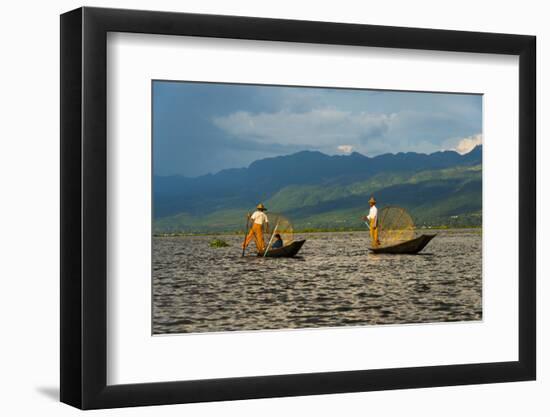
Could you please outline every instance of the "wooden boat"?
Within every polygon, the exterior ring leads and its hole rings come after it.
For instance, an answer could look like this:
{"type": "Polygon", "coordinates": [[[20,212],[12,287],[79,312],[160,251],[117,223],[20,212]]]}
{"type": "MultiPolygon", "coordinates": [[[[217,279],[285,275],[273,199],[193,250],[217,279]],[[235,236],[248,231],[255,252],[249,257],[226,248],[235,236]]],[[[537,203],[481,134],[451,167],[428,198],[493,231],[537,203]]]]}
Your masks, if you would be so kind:
{"type": "Polygon", "coordinates": [[[426,247],[426,246],[437,234],[431,234],[429,235],[422,235],[414,239],[399,243],[399,244],[388,246],[370,247],[369,250],[374,253],[380,254],[384,253],[389,254],[416,254],[426,247]]]}
{"type": "MultiPolygon", "coordinates": [[[[299,251],[305,242],[305,238],[304,240],[300,240],[292,242],[288,245],[281,247],[282,248],[270,249],[265,255],[265,257],[294,257],[299,251]]],[[[258,257],[263,257],[265,253],[258,253],[258,257]]]]}

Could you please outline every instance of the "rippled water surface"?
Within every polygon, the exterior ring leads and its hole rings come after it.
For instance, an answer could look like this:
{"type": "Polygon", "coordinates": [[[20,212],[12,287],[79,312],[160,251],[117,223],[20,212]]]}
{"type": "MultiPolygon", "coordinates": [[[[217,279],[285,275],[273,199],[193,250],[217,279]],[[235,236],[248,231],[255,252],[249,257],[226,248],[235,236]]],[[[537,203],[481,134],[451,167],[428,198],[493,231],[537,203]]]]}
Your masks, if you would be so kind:
{"type": "Polygon", "coordinates": [[[153,238],[153,334],[220,331],[325,327],[339,326],[480,320],[482,316],[481,230],[442,230],[419,255],[376,255],[367,253],[368,234],[363,232],[306,234],[294,237],[307,239],[298,257],[286,259],[258,258],[250,251],[249,256],[241,257],[241,236],[222,236],[231,246],[224,248],[210,248],[208,242],[214,237],[208,236],[153,238]]]}

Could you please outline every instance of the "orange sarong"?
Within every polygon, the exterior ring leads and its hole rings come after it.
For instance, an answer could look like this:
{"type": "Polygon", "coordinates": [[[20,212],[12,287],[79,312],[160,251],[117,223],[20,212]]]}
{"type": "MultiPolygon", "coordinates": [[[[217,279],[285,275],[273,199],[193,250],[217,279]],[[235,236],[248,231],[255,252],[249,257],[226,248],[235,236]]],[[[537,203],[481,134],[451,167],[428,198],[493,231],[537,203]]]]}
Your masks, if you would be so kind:
{"type": "Polygon", "coordinates": [[[265,249],[265,245],[263,235],[263,229],[261,224],[254,223],[250,229],[248,234],[243,245],[243,250],[247,247],[253,238],[255,242],[258,252],[262,253],[265,249]]]}
{"type": "Polygon", "coordinates": [[[378,229],[376,219],[371,219],[370,222],[370,231],[371,241],[372,246],[379,246],[380,242],[378,238],[378,229]]]}

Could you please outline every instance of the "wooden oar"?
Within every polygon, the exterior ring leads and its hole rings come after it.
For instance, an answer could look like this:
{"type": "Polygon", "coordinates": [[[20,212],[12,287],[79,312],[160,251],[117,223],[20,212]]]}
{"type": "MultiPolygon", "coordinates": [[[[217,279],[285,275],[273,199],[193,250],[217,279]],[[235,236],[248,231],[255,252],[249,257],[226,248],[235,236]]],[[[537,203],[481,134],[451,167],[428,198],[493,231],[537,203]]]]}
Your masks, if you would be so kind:
{"type": "Polygon", "coordinates": [[[266,257],[266,255],[272,243],[272,241],[274,237],[279,224],[279,221],[278,221],[271,235],[270,239],[266,248],[264,252],[263,258],[264,257],[266,257]]]}
{"type": "Polygon", "coordinates": [[[246,219],[247,219],[246,222],[245,230],[246,230],[244,237],[243,244],[242,257],[244,257],[246,248],[244,247],[249,231],[249,227],[250,213],[248,213],[246,219]]]}

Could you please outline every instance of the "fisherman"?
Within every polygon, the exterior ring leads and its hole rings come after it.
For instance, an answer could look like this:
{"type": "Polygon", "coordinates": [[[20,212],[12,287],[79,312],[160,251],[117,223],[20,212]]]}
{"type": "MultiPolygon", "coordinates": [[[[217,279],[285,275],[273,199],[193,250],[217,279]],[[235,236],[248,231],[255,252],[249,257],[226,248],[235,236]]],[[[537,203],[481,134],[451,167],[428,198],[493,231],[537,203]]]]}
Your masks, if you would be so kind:
{"type": "Polygon", "coordinates": [[[265,249],[265,244],[263,236],[265,226],[265,233],[268,234],[269,232],[269,221],[267,216],[265,213],[267,210],[264,205],[261,203],[257,205],[256,210],[248,219],[253,222],[248,234],[242,246],[244,255],[244,251],[254,237],[255,244],[257,249],[259,253],[263,253],[265,249]]]}
{"type": "Polygon", "coordinates": [[[274,235],[275,240],[273,243],[271,247],[273,249],[277,249],[283,247],[283,241],[280,234],[278,233],[274,235]]]}
{"type": "Polygon", "coordinates": [[[376,201],[372,195],[369,201],[370,208],[368,216],[363,216],[363,220],[369,222],[370,236],[373,247],[379,246],[380,242],[378,238],[378,223],[377,212],[376,201]]]}

